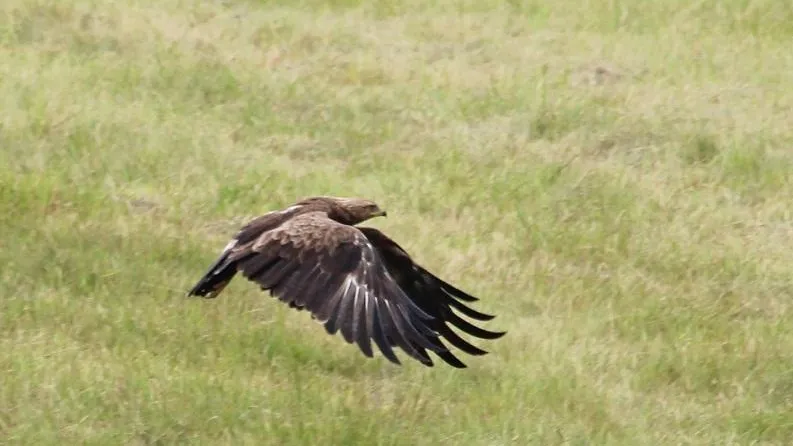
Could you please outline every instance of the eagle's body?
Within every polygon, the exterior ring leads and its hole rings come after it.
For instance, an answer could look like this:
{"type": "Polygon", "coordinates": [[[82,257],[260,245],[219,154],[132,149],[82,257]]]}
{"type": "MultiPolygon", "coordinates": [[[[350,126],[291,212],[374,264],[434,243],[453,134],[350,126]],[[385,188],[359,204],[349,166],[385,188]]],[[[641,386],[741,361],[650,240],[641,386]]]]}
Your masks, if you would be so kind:
{"type": "Polygon", "coordinates": [[[434,365],[426,350],[432,351],[450,365],[461,368],[466,366],[446,348],[442,338],[468,354],[481,355],[487,353],[458,336],[447,323],[471,335],[486,339],[499,338],[506,333],[488,331],[472,325],[454,313],[452,309],[476,320],[486,321],[494,317],[471,309],[460,301],[472,302],[478,300],[436,277],[415,263],[401,247],[377,229],[353,226],[372,217],[387,215],[375,203],[362,199],[327,197],[312,197],[280,211],[273,211],[252,220],[239,231],[207,272],[187,294],[215,298],[238,272],[293,308],[309,310],[331,335],[339,331],[348,343],[356,342],[366,356],[373,357],[372,340],[388,360],[400,364],[391,347],[397,346],[425,365],[434,365]]]}

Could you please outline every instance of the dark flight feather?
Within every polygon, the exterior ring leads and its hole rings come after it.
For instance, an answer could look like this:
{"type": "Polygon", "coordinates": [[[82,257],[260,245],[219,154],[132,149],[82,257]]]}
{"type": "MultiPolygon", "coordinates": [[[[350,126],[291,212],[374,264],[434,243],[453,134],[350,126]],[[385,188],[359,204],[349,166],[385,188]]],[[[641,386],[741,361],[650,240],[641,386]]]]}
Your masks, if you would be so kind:
{"type": "Polygon", "coordinates": [[[495,317],[475,310],[464,303],[477,302],[477,298],[440,279],[415,263],[403,249],[378,229],[353,226],[372,217],[386,215],[372,202],[367,200],[326,197],[314,197],[302,201],[284,210],[267,213],[243,226],[206,273],[187,294],[215,298],[238,272],[291,307],[309,311],[330,335],[339,333],[347,343],[355,344],[366,357],[374,357],[374,346],[392,363],[401,364],[392,347],[398,347],[411,357],[428,366],[433,366],[430,351],[455,368],[467,367],[444,345],[444,341],[466,353],[477,356],[487,352],[471,344],[453,331],[453,327],[468,335],[484,339],[497,339],[506,333],[486,330],[465,320],[462,315],[482,322],[495,317]]]}

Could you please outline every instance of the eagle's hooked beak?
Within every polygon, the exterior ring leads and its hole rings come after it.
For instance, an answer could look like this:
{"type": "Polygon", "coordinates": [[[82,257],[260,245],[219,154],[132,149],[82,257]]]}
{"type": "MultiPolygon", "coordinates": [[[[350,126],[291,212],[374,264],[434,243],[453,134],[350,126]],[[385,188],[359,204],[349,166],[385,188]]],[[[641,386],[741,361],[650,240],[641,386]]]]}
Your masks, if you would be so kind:
{"type": "Polygon", "coordinates": [[[387,217],[387,212],[384,210],[379,210],[373,215],[376,217],[387,217]]]}

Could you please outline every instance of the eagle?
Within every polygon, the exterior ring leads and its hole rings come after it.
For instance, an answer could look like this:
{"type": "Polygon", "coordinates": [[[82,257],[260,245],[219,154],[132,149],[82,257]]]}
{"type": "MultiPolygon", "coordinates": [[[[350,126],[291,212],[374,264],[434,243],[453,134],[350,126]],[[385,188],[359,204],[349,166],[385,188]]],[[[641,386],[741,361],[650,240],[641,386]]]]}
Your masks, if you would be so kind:
{"type": "Polygon", "coordinates": [[[373,342],[385,358],[397,365],[401,363],[394,351],[397,347],[410,357],[429,367],[434,366],[428,350],[453,368],[468,367],[450,351],[444,341],[470,355],[478,356],[489,353],[461,338],[452,327],[479,339],[497,339],[507,333],[485,330],[464,319],[461,315],[480,321],[492,320],[494,316],[477,311],[465,304],[479,299],[442,280],[415,262],[401,246],[376,228],[355,226],[374,217],[386,217],[387,213],[374,202],[366,199],[323,196],[317,196],[304,199],[282,210],[272,211],[251,220],[240,229],[188,295],[211,299],[216,297],[238,273],[293,309],[309,311],[313,319],[323,324],[329,335],[339,332],[348,344],[356,343],[363,355],[371,358],[374,354],[373,342]]]}

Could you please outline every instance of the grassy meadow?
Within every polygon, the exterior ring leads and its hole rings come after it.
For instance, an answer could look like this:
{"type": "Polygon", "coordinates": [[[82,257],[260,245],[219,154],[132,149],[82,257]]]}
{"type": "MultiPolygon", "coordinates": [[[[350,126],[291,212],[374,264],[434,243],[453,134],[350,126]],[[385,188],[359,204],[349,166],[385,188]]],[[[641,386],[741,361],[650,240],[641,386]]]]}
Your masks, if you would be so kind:
{"type": "Polygon", "coordinates": [[[793,4],[781,0],[651,1],[340,0],[6,0],[0,3],[0,440],[3,444],[472,445],[785,445],[793,436],[793,4]],[[492,354],[462,358],[470,368],[424,367],[400,353],[404,367],[365,357],[354,346],[238,279],[216,300],[187,299],[184,294],[246,219],[312,194],[374,198],[390,215],[373,223],[405,247],[423,266],[481,298],[476,308],[499,316],[483,327],[509,333],[495,342],[476,342],[492,354]]]}

